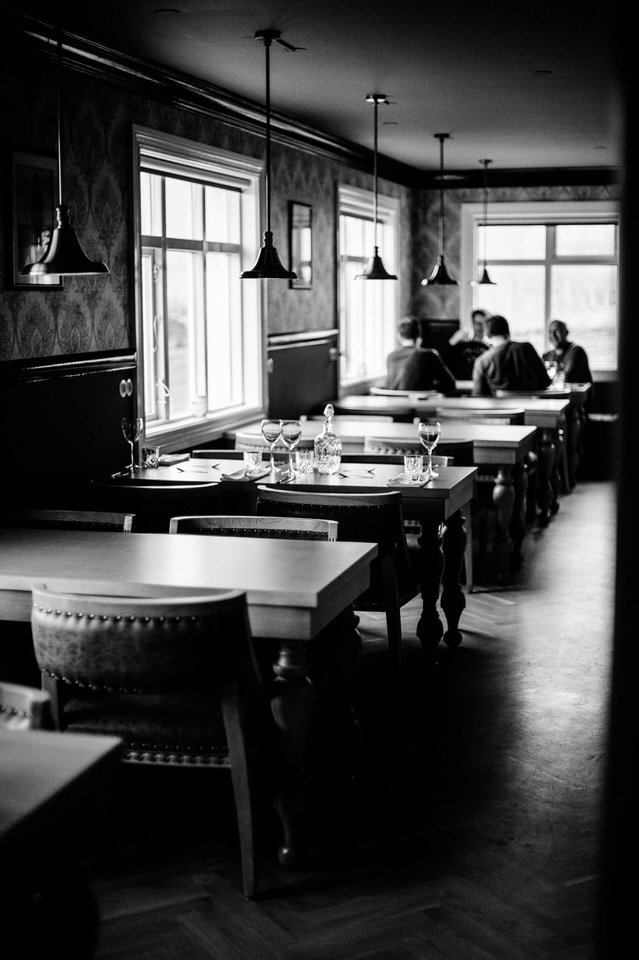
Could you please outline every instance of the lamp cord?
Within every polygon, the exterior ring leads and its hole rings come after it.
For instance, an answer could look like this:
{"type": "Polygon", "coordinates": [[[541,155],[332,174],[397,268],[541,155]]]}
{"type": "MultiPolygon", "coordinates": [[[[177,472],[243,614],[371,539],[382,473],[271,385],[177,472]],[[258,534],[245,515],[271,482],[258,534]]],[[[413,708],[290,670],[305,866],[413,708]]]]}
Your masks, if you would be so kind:
{"type": "Polygon", "coordinates": [[[62,206],[63,201],[62,192],[62,148],[61,125],[62,103],[62,34],[61,27],[58,26],[57,90],[56,101],[57,99],[57,155],[58,177],[58,205],[62,206]]]}
{"type": "Polygon", "coordinates": [[[439,135],[440,145],[440,176],[441,180],[440,189],[440,205],[439,228],[439,250],[440,256],[444,256],[444,194],[443,181],[444,159],[444,139],[446,135],[439,135]]]}
{"type": "Polygon", "coordinates": [[[378,214],[378,101],[376,97],[374,100],[374,245],[377,250],[378,214]]]}
{"type": "Polygon", "coordinates": [[[271,128],[270,116],[271,112],[270,101],[270,49],[272,41],[270,37],[264,37],[266,68],[266,171],[265,175],[266,197],[266,216],[267,230],[271,231],[271,188],[270,179],[271,157],[271,128]]]}

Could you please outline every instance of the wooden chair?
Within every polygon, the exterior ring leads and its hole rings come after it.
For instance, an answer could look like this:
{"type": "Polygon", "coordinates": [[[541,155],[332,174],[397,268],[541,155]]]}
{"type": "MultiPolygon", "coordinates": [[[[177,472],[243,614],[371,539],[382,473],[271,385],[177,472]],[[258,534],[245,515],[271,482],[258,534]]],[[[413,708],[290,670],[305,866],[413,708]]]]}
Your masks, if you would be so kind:
{"type": "Polygon", "coordinates": [[[375,542],[378,547],[378,555],[371,565],[371,585],[354,603],[356,611],[384,611],[386,618],[391,673],[395,687],[399,689],[401,674],[401,607],[419,594],[419,586],[414,576],[405,535],[400,491],[377,493],[334,493],[299,491],[258,485],[256,511],[258,515],[279,515],[293,517],[324,517],[338,522],[338,541],[375,542]]]}
{"type": "Polygon", "coordinates": [[[189,780],[197,768],[213,773],[230,769],[239,831],[244,896],[256,895],[255,814],[255,762],[269,759],[268,736],[272,721],[255,662],[245,596],[243,591],[210,591],[200,596],[141,598],[126,596],[96,596],[78,592],[56,592],[43,585],[33,588],[32,628],[35,653],[42,675],[42,686],[51,696],[54,728],[73,733],[116,735],[123,740],[122,763],[157,769],[169,767],[184,771],[185,789],[202,789],[199,779],[189,780]]]}
{"type": "MultiPolygon", "coordinates": [[[[392,423],[395,418],[391,415],[359,413],[353,413],[346,412],[339,414],[335,414],[332,418],[332,422],[336,424],[353,421],[362,422],[369,422],[392,423]]],[[[326,418],[321,414],[307,416],[308,421],[319,421],[323,422],[326,418]]]]}
{"type": "Polygon", "coordinates": [[[93,483],[88,495],[96,509],[132,512],[135,516],[135,532],[168,532],[169,523],[171,516],[189,514],[209,514],[220,512],[219,482],[184,483],[160,481],[144,482],[133,479],[116,479],[109,481],[93,483]]]}
{"type": "Polygon", "coordinates": [[[501,408],[490,408],[470,410],[465,408],[457,408],[453,406],[447,407],[437,407],[436,417],[440,420],[463,420],[471,423],[493,425],[523,425],[525,421],[525,409],[520,407],[512,408],[507,407],[501,408]]]}
{"type": "Polygon", "coordinates": [[[52,725],[51,704],[50,694],[42,690],[28,686],[0,681],[0,729],[23,730],[32,730],[51,729],[52,725]]]}
{"type": "Polygon", "coordinates": [[[3,526],[30,528],[80,529],[131,532],[134,524],[134,515],[130,513],[69,509],[20,508],[2,514],[1,522],[3,526]]]}
{"type": "MultiPolygon", "coordinates": [[[[268,452],[269,446],[264,439],[254,433],[245,432],[241,430],[235,431],[235,447],[238,451],[261,449],[268,452]]],[[[301,438],[297,445],[297,449],[313,449],[314,443],[314,438],[301,438]]],[[[283,444],[277,444],[275,449],[279,453],[286,453],[288,456],[288,451],[283,444]]]]}
{"type": "MultiPolygon", "coordinates": [[[[413,454],[425,454],[425,451],[417,436],[414,441],[402,442],[394,438],[374,435],[366,437],[364,441],[364,456],[389,455],[399,458],[397,462],[403,463],[403,456],[413,454]]],[[[433,456],[433,465],[445,466],[454,464],[458,466],[473,466],[473,440],[466,441],[440,441],[436,447],[442,452],[433,456]]]]}
{"type": "Polygon", "coordinates": [[[170,518],[169,533],[174,534],[185,533],[211,535],[265,537],[287,539],[312,539],[336,541],[338,523],[328,519],[300,518],[272,516],[213,515],[215,516],[178,516],[170,518]]]}

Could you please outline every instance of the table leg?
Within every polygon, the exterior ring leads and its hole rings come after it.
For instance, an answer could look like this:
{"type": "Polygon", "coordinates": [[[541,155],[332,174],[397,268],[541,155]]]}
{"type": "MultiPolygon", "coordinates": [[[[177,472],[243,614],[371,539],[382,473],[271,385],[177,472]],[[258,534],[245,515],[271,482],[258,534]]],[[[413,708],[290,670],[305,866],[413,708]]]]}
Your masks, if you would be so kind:
{"type": "Polygon", "coordinates": [[[553,513],[554,498],[552,482],[552,475],[555,468],[557,452],[552,429],[542,429],[538,450],[538,471],[539,475],[538,496],[539,520],[540,525],[545,526],[549,523],[553,513]]]}
{"type": "Polygon", "coordinates": [[[576,484],[577,469],[579,465],[579,459],[584,418],[583,412],[578,408],[569,408],[566,423],[566,476],[567,492],[571,492],[574,488],[576,484]]]}
{"type": "Polygon", "coordinates": [[[280,766],[274,804],[283,827],[283,841],[278,850],[279,861],[284,866],[294,867],[302,864],[306,858],[307,804],[307,787],[304,763],[308,736],[315,698],[313,685],[310,679],[305,642],[289,640],[280,642],[278,656],[273,668],[276,675],[271,694],[271,708],[279,737],[280,757],[280,766]]]}
{"type": "MultiPolygon", "coordinates": [[[[283,867],[303,866],[308,860],[309,848],[308,837],[310,804],[307,769],[310,763],[315,781],[313,793],[319,804],[325,803],[336,783],[343,788],[355,778],[360,757],[359,726],[353,705],[353,698],[362,639],[357,628],[359,620],[351,606],[336,617],[310,644],[293,640],[281,641],[273,671],[275,675],[271,693],[271,707],[279,739],[280,765],[274,804],[283,827],[283,841],[278,850],[278,859],[283,867]]],[[[322,811],[316,808],[315,813],[318,818],[322,811]]]]}
{"type": "Polygon", "coordinates": [[[496,530],[493,548],[497,569],[496,573],[498,582],[505,580],[509,576],[513,554],[513,543],[510,532],[515,501],[515,489],[510,468],[503,467],[498,470],[493,487],[493,504],[496,515],[496,530]]]}
{"type": "Polygon", "coordinates": [[[443,537],[440,523],[422,520],[421,525],[421,533],[418,539],[419,547],[416,566],[416,572],[421,589],[421,595],[423,603],[421,615],[417,627],[417,635],[428,659],[434,658],[435,651],[444,633],[444,627],[438,612],[438,605],[444,567],[443,537]]]}
{"type": "Polygon", "coordinates": [[[513,546],[511,565],[513,570],[519,569],[523,560],[522,547],[527,528],[526,516],[527,508],[527,498],[528,476],[526,466],[522,463],[515,465],[512,471],[514,494],[512,517],[510,525],[510,533],[513,546]]]}
{"type": "Polygon", "coordinates": [[[445,561],[442,576],[442,584],[441,605],[446,617],[447,629],[444,635],[444,641],[447,646],[454,647],[459,645],[462,640],[462,634],[458,626],[461,615],[466,605],[466,599],[461,584],[461,574],[465,558],[467,538],[468,539],[465,523],[466,517],[461,509],[448,518],[445,525],[443,539],[443,548],[445,561]]]}

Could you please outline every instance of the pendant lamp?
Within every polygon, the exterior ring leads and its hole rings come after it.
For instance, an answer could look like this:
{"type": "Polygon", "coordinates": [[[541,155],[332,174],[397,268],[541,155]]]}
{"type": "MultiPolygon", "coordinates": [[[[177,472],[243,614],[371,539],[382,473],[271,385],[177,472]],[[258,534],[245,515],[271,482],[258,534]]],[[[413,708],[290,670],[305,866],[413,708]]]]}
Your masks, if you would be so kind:
{"type": "Polygon", "coordinates": [[[46,251],[38,261],[26,265],[20,270],[21,275],[36,276],[49,276],[109,274],[109,269],[104,262],[90,260],[83,250],[70,223],[69,208],[62,200],[62,169],[61,128],[62,104],[62,45],[61,34],[59,30],[58,44],[57,114],[58,205],[56,207],[56,222],[46,251]]]}
{"type": "Polygon", "coordinates": [[[440,202],[439,225],[439,251],[437,262],[430,275],[421,281],[421,285],[457,285],[457,281],[449,276],[444,260],[444,189],[443,185],[444,181],[444,141],[449,138],[449,133],[440,133],[433,136],[440,141],[440,202]]]}
{"type": "Polygon", "coordinates": [[[297,279],[297,273],[285,269],[280,260],[276,249],[273,244],[273,235],[271,229],[271,119],[270,96],[270,48],[273,41],[278,41],[288,48],[296,49],[280,40],[280,31],[269,29],[255,32],[255,39],[263,41],[265,51],[266,73],[266,155],[265,178],[266,200],[266,228],[263,238],[263,242],[253,267],[249,270],[244,270],[240,275],[240,279],[297,279]]]}
{"type": "Polygon", "coordinates": [[[377,171],[378,149],[378,107],[380,103],[389,103],[385,94],[368,94],[366,100],[374,106],[374,254],[368,261],[364,271],[360,274],[356,275],[355,279],[372,280],[397,280],[397,276],[387,272],[379,255],[377,241],[378,219],[378,175],[377,171]]]}
{"type": "Polygon", "coordinates": [[[487,170],[488,166],[492,161],[488,159],[478,161],[484,165],[483,207],[483,228],[484,226],[482,268],[476,278],[470,281],[470,286],[485,285],[497,285],[490,278],[487,269],[487,236],[486,232],[487,222],[487,170]]]}

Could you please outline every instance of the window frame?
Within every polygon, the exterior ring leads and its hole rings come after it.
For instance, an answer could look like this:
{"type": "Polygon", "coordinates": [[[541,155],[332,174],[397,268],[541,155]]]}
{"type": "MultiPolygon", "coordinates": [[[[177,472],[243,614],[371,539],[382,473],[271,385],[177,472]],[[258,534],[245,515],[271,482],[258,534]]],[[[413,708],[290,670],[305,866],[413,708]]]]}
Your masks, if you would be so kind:
{"type": "MultiPolygon", "coordinates": [[[[489,203],[486,215],[487,225],[514,224],[530,225],[539,224],[546,226],[554,224],[605,223],[614,222],[617,227],[617,235],[619,239],[620,215],[618,202],[612,199],[597,201],[539,201],[497,202],[489,203]]],[[[461,239],[460,260],[460,271],[462,277],[471,277],[476,275],[478,261],[483,257],[477,246],[477,227],[484,223],[484,207],[482,202],[462,202],[460,214],[461,239]]],[[[472,309],[474,288],[463,283],[460,287],[460,317],[469,317],[472,309]]],[[[617,367],[591,371],[597,380],[613,380],[617,378],[617,367]]],[[[618,343],[620,318],[617,313],[616,330],[618,343]]],[[[620,256],[617,249],[617,268],[619,272],[620,256]]],[[[488,260],[488,271],[490,274],[490,260],[488,260]]]]}
{"type": "MultiPolygon", "coordinates": [[[[261,234],[264,165],[263,161],[137,125],[132,125],[134,272],[134,297],[137,376],[136,390],[138,415],[144,417],[146,369],[142,282],[143,237],[141,231],[141,200],[140,175],[143,169],[170,176],[180,176],[199,182],[240,187],[244,200],[241,212],[240,271],[251,266],[256,256],[256,243],[261,234]]],[[[190,416],[171,422],[145,423],[145,437],[168,451],[196,446],[223,435],[225,431],[264,415],[267,405],[266,351],[267,347],[265,297],[263,285],[254,281],[239,281],[242,306],[242,339],[245,345],[242,363],[244,382],[255,384],[252,397],[246,397],[238,404],[211,412],[193,411],[190,416]]],[[[209,332],[203,327],[205,338],[209,332]]]]}
{"type": "MultiPolygon", "coordinates": [[[[396,333],[399,317],[401,280],[397,268],[399,262],[400,198],[378,194],[378,223],[391,225],[393,232],[393,247],[392,251],[380,243],[380,254],[389,272],[397,272],[398,281],[376,281],[356,280],[354,272],[352,283],[393,283],[393,297],[392,316],[388,322],[388,345],[379,345],[383,363],[378,371],[365,376],[346,380],[343,376],[345,335],[345,305],[342,301],[341,288],[341,248],[340,225],[342,215],[349,214],[370,221],[373,225],[374,191],[338,183],[336,198],[336,242],[337,258],[336,265],[337,323],[339,332],[340,350],[338,381],[340,394],[365,390],[369,385],[377,382],[386,372],[386,354],[396,346],[396,333]]],[[[372,247],[363,253],[365,262],[373,255],[372,247]]]]}

